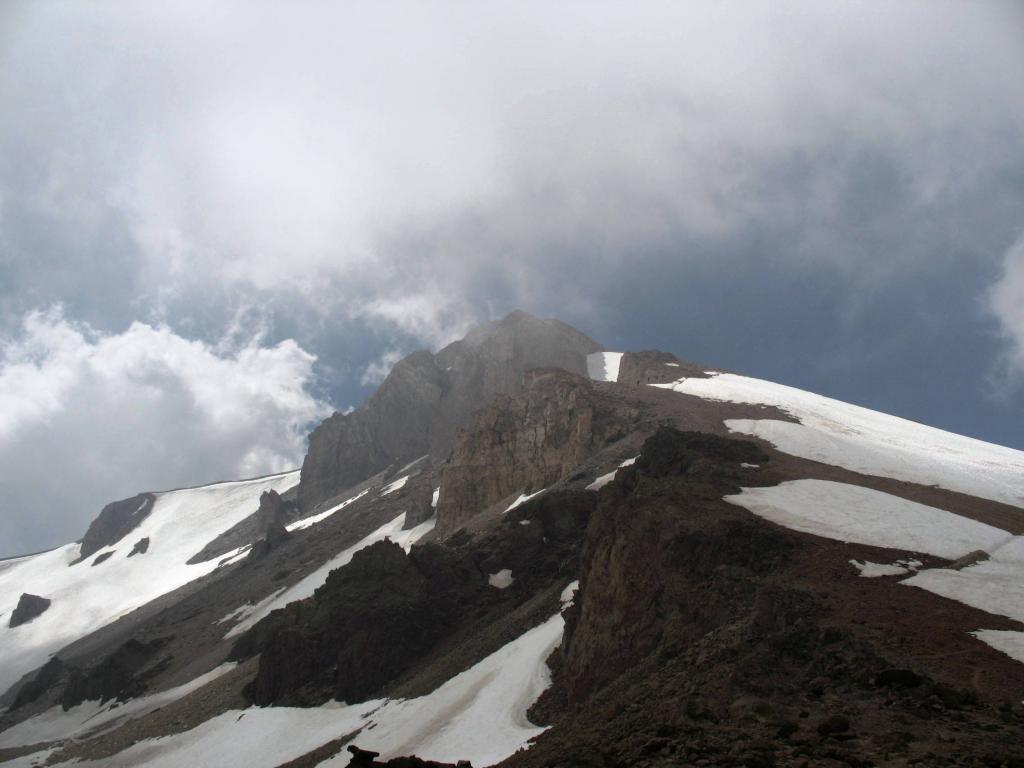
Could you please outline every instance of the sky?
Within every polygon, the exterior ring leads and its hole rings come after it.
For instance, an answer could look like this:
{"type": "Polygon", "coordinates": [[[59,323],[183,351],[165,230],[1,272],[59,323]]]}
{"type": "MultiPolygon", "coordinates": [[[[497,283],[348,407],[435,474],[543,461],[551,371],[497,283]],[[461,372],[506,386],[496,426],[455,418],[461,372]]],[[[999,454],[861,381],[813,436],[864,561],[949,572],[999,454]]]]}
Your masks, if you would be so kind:
{"type": "Polygon", "coordinates": [[[518,308],[570,322],[613,350],[661,348],[692,360],[786,383],[1024,450],[1024,7],[1015,2],[919,2],[467,3],[73,2],[7,0],[0,4],[0,557],[76,540],[104,503],[137,493],[284,470],[301,464],[307,431],[330,412],[359,406],[403,354],[444,345],[475,325],[518,308]]]}

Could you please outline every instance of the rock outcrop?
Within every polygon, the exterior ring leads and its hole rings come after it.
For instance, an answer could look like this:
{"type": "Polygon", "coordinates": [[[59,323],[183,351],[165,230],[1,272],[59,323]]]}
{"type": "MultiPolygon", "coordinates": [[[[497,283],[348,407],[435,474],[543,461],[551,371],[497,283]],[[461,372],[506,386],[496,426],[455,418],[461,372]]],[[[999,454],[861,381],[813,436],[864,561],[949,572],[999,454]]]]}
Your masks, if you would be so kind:
{"type": "Polygon", "coordinates": [[[144,642],[134,639],[129,640],[97,665],[87,669],[69,668],[70,674],[61,697],[61,705],[66,710],[85,701],[107,701],[113,699],[123,701],[140,695],[144,692],[147,679],[161,668],[159,660],[154,668],[153,663],[159,651],[168,641],[162,638],[144,642]]]}
{"type": "Polygon", "coordinates": [[[29,622],[41,615],[48,609],[51,604],[51,600],[40,596],[27,593],[23,593],[20,597],[18,603],[10,617],[9,624],[10,629],[20,626],[29,622]]]}
{"type": "MultiPolygon", "coordinates": [[[[574,575],[587,521],[596,503],[596,494],[583,491],[557,491],[522,506],[497,529],[481,539],[458,543],[417,545],[407,554],[391,541],[380,542],[356,553],[349,565],[332,572],[313,597],[274,612],[246,633],[233,648],[229,658],[240,661],[260,653],[258,674],[245,693],[256,704],[320,705],[327,696],[352,703],[379,695],[382,688],[416,665],[428,652],[476,620],[485,625],[546,589],[555,589],[554,596],[574,575]],[[511,588],[500,591],[489,586],[486,575],[507,568],[516,576],[511,588]]],[[[480,652],[496,650],[507,638],[480,652]]]]}
{"type": "Polygon", "coordinates": [[[771,524],[722,499],[743,485],[778,482],[772,463],[754,442],[664,428],[644,443],[640,458],[597,494],[601,498],[589,522],[576,601],[566,612],[565,637],[551,662],[556,680],[530,713],[534,722],[556,722],[530,748],[505,761],[510,768],[573,765],[867,766],[872,765],[1017,765],[1024,713],[1015,700],[994,705],[978,695],[992,696],[991,666],[1020,677],[1012,661],[981,649],[962,628],[974,626],[983,613],[939,599],[934,601],[896,582],[886,585],[850,573],[848,547],[771,524]],[[984,664],[959,665],[963,655],[981,652],[987,657],[984,664]],[[761,464],[758,479],[740,475],[743,462],[761,464]]]}
{"type": "Polygon", "coordinates": [[[679,359],[673,354],[656,350],[646,350],[638,352],[627,352],[623,354],[620,363],[617,383],[638,386],[671,382],[684,377],[706,378],[709,368],[679,359]]]}
{"type": "Polygon", "coordinates": [[[76,563],[86,559],[99,550],[118,542],[136,528],[151,513],[156,497],[151,493],[142,493],[127,499],[110,503],[104,507],[88,528],[82,540],[78,559],[76,563]]]}
{"type": "Polygon", "coordinates": [[[261,494],[259,508],[250,515],[205,545],[202,550],[194,555],[187,561],[190,565],[208,561],[220,557],[233,550],[248,545],[268,551],[260,541],[270,540],[274,546],[286,537],[285,526],[298,517],[298,506],[295,500],[295,489],[293,488],[282,494],[272,490],[261,494]]]}
{"type": "Polygon", "coordinates": [[[131,557],[136,555],[145,554],[148,550],[150,543],[149,537],[143,537],[136,542],[127,557],[131,557]]]}
{"type": "Polygon", "coordinates": [[[550,485],[575,469],[597,450],[627,432],[637,413],[624,405],[615,410],[602,400],[589,380],[561,370],[542,369],[526,372],[522,389],[514,395],[501,395],[474,416],[469,426],[458,433],[449,462],[442,468],[437,529],[442,536],[455,531],[473,516],[513,493],[538,491],[550,485]]]}
{"type": "Polygon", "coordinates": [[[457,428],[465,424],[472,413],[490,402],[495,395],[514,391],[521,383],[524,371],[532,368],[555,367],[585,376],[587,354],[602,350],[599,344],[559,321],[534,317],[517,311],[500,321],[483,326],[434,355],[425,351],[418,351],[398,362],[375,394],[360,408],[348,414],[334,414],[313,431],[303,466],[298,498],[304,513],[389,466],[400,466],[426,454],[442,460],[452,448],[457,428]]]}

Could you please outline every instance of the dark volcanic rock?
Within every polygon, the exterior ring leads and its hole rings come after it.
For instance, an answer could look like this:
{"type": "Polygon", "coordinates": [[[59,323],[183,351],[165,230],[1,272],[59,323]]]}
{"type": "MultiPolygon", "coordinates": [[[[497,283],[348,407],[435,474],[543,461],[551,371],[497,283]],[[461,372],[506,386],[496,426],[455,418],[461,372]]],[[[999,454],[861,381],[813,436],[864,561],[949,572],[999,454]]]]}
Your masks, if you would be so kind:
{"type": "Polygon", "coordinates": [[[42,667],[38,671],[35,676],[21,687],[8,710],[12,712],[39,699],[49,691],[66,680],[68,676],[68,669],[58,656],[54,656],[42,667]]]}
{"type": "MultiPolygon", "coordinates": [[[[598,493],[598,506],[590,517],[576,602],[567,610],[564,642],[551,660],[555,681],[531,712],[532,721],[554,723],[531,748],[508,759],[506,766],[520,768],[562,765],[716,765],[725,766],[1014,765],[1024,731],[1024,712],[1015,704],[982,703],[974,690],[986,665],[1002,665],[1002,658],[971,642],[961,627],[974,627],[983,615],[952,602],[921,596],[897,584],[870,583],[846,572],[850,545],[809,536],[767,522],[722,499],[740,488],[740,461],[765,464],[756,445],[748,441],[664,429],[643,444],[641,458],[598,493]],[[986,661],[961,662],[979,652],[986,661]]],[[[1014,665],[1000,667],[1015,680],[1022,674],[1014,665]]],[[[770,462],[757,479],[774,473],[770,462]]]]}
{"type": "Polygon", "coordinates": [[[159,651],[167,642],[167,637],[146,642],[133,639],[125,643],[99,664],[86,670],[72,669],[61,699],[62,706],[66,710],[85,701],[118,699],[122,701],[142,694],[145,690],[146,680],[159,669],[159,665],[154,669],[151,664],[159,651]]]}
{"type": "Polygon", "coordinates": [[[19,599],[18,603],[11,615],[9,622],[9,627],[13,628],[27,623],[38,617],[48,609],[51,604],[51,600],[43,597],[27,593],[23,593],[19,599]]]}
{"type": "Polygon", "coordinates": [[[82,561],[101,549],[119,541],[137,527],[151,513],[156,497],[150,493],[144,493],[136,496],[106,505],[95,520],[90,525],[82,540],[78,562],[82,561]]]}
{"type": "Polygon", "coordinates": [[[298,502],[305,512],[391,465],[402,465],[426,454],[443,459],[451,449],[457,428],[466,423],[471,414],[491,401],[495,395],[514,391],[521,383],[524,371],[532,368],[555,367],[586,376],[586,356],[601,349],[599,344],[559,321],[539,318],[517,311],[500,321],[483,326],[434,355],[421,350],[398,362],[376,393],[362,407],[349,414],[334,414],[313,431],[303,466],[298,502]]]}
{"type": "Polygon", "coordinates": [[[264,536],[254,543],[247,557],[251,560],[257,560],[264,557],[279,546],[284,542],[289,539],[291,535],[286,528],[281,522],[275,520],[269,522],[266,526],[264,536]]]}
{"type": "Polygon", "coordinates": [[[136,542],[128,556],[131,557],[137,554],[145,554],[148,550],[150,542],[149,537],[143,537],[136,542]]]}
{"type": "MultiPolygon", "coordinates": [[[[189,565],[208,561],[221,556],[228,552],[247,545],[255,545],[259,540],[267,538],[269,529],[277,524],[282,528],[297,518],[299,512],[295,497],[296,493],[294,488],[281,494],[273,490],[262,493],[259,506],[253,513],[207,544],[187,561],[189,565]]],[[[280,529],[275,533],[271,533],[271,546],[281,542],[280,529]]],[[[270,550],[265,543],[258,546],[265,552],[270,550]]]]}
{"type": "Polygon", "coordinates": [[[627,433],[636,415],[629,407],[611,408],[599,397],[590,381],[564,371],[544,369],[530,371],[525,375],[523,388],[515,394],[498,396],[492,404],[478,412],[465,430],[460,430],[449,462],[442,468],[437,529],[442,536],[453,532],[474,515],[515,492],[537,491],[550,485],[575,469],[597,450],[627,433]]]}
{"type": "Polygon", "coordinates": [[[621,357],[617,383],[638,386],[672,382],[684,377],[707,378],[707,367],[684,361],[669,353],[655,350],[647,350],[638,352],[627,352],[621,357]]]}
{"type": "Polygon", "coordinates": [[[229,657],[238,661],[260,653],[259,672],[245,693],[256,704],[317,705],[330,696],[350,703],[368,698],[414,665],[441,640],[453,634],[460,625],[487,610],[505,611],[544,588],[564,583],[574,575],[585,525],[596,502],[596,494],[580,490],[549,493],[517,509],[501,529],[484,538],[456,546],[429,544],[413,547],[409,555],[392,542],[380,542],[356,553],[349,565],[332,572],[312,598],[273,612],[240,639],[229,657]],[[498,591],[487,584],[487,575],[507,567],[517,576],[514,587],[498,591]],[[532,520],[529,526],[519,526],[520,519],[532,520]]]}
{"type": "Polygon", "coordinates": [[[385,540],[356,553],[349,565],[331,573],[311,605],[302,605],[296,617],[283,617],[288,623],[263,647],[258,675],[246,692],[256,705],[288,701],[286,696],[318,678],[326,670],[333,671],[333,697],[348,702],[362,701],[431,647],[458,619],[459,606],[475,592],[485,592],[484,580],[459,572],[460,565],[443,549],[430,546],[419,547],[409,556],[398,545],[385,540]]]}
{"type": "Polygon", "coordinates": [[[461,761],[455,764],[443,763],[421,759],[415,756],[404,756],[382,761],[377,760],[379,752],[362,749],[355,745],[348,745],[347,750],[351,756],[349,765],[355,768],[472,768],[470,761],[461,761]]]}

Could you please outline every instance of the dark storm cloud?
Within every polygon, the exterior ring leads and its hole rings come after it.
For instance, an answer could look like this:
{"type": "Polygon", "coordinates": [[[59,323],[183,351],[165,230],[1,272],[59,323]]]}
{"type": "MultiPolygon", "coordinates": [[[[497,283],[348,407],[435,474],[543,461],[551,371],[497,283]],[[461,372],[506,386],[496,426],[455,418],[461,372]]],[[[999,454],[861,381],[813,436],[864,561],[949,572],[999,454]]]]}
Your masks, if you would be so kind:
{"type": "MultiPolygon", "coordinates": [[[[1024,370],[1024,150],[1023,15],[1017,3],[748,3],[549,4],[346,7],[323,3],[69,5],[13,2],[3,5],[0,39],[0,321],[11,346],[26,340],[25,313],[60,303],[70,327],[85,321],[96,338],[121,339],[138,319],[224,364],[246,379],[237,354],[296,339],[301,348],[272,363],[283,371],[307,350],[319,358],[294,388],[253,404],[288,436],[327,399],[340,409],[359,402],[399,353],[446,342],[473,323],[519,307],[568,320],[615,346],[656,346],[1021,446],[1019,373],[1024,370]]],[[[138,465],[82,438],[81,453],[112,468],[89,487],[88,503],[140,476],[138,465]]],[[[280,461],[300,451],[291,441],[240,432],[218,447],[225,468],[243,466],[247,439],[280,461]]],[[[48,418],[0,435],[0,450],[17,451],[26,433],[71,434],[69,400],[58,396],[48,418]]],[[[177,472],[206,479],[209,411],[195,422],[177,472]]],[[[43,481],[3,477],[25,517],[55,504],[43,481]]],[[[195,391],[188,373],[167,384],[166,408],[153,408],[146,428],[183,418],[174,387],[195,391]]],[[[37,365],[69,354],[40,342],[37,365]]],[[[26,400],[8,376],[7,410],[26,400]]]]}

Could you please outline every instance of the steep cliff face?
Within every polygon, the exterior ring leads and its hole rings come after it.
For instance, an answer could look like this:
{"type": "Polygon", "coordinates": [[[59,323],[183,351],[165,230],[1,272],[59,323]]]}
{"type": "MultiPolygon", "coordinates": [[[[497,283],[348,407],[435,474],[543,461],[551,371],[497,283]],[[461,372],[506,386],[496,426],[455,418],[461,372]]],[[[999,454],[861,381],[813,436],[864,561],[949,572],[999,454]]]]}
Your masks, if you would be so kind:
{"type": "Polygon", "coordinates": [[[456,429],[465,423],[473,412],[490,402],[495,395],[514,391],[521,384],[523,372],[531,368],[556,367],[583,375],[586,371],[586,355],[601,349],[599,344],[559,321],[538,318],[518,311],[501,320],[477,329],[434,355],[425,351],[415,352],[398,363],[376,393],[360,408],[348,414],[334,414],[313,431],[303,467],[298,501],[305,512],[391,465],[400,466],[426,454],[442,460],[452,448],[456,429]]]}
{"type": "Polygon", "coordinates": [[[474,416],[469,427],[458,432],[450,460],[442,469],[438,513],[437,529],[441,536],[455,531],[473,516],[511,494],[536,492],[550,485],[574,470],[598,449],[624,434],[635,414],[628,407],[613,411],[597,394],[592,382],[561,370],[543,369],[525,373],[523,388],[513,396],[500,396],[474,416]]]}

